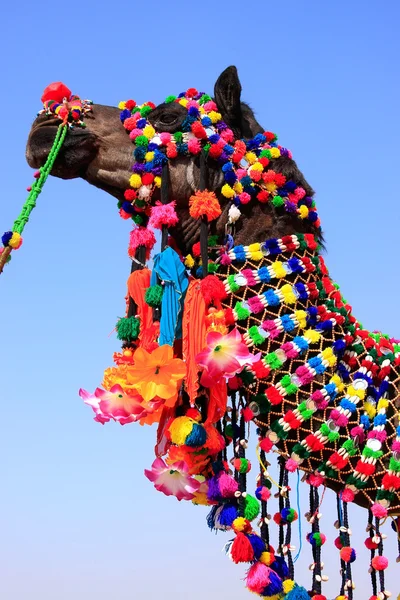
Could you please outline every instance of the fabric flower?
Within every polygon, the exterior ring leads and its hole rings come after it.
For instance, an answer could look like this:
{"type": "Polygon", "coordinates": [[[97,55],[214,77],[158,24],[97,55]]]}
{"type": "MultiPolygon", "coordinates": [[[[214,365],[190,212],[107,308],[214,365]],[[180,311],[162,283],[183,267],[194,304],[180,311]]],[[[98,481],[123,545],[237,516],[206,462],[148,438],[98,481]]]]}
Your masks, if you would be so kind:
{"type": "Polygon", "coordinates": [[[122,425],[137,421],[146,416],[147,412],[152,412],[159,407],[159,403],[153,403],[146,406],[142,405],[143,399],[134,391],[132,396],[125,393],[120,385],[116,384],[108,391],[97,388],[93,395],[82,389],[79,391],[79,395],[87,405],[91,406],[96,415],[94,420],[103,424],[111,420],[117,421],[122,425]]]}
{"type": "Polygon", "coordinates": [[[187,465],[182,461],[177,462],[169,466],[160,458],[154,459],[151,470],[144,470],[145,475],[150,481],[154,483],[154,487],[168,496],[175,496],[179,501],[184,500],[191,500],[195,497],[195,493],[200,489],[200,482],[189,475],[187,465]]]}
{"type": "Polygon", "coordinates": [[[241,335],[237,329],[233,329],[229,334],[224,335],[220,332],[212,331],[208,333],[206,342],[209,346],[196,356],[196,363],[204,368],[201,380],[202,385],[210,387],[219,381],[222,377],[231,378],[241,371],[245,366],[249,366],[258,361],[261,357],[261,353],[254,355],[250,353],[246,345],[243,341],[241,335]]]}
{"type": "Polygon", "coordinates": [[[128,383],[135,387],[147,403],[152,400],[157,396],[164,400],[167,406],[173,406],[175,403],[179,386],[181,382],[186,374],[186,367],[184,361],[173,357],[173,348],[167,344],[156,348],[151,354],[142,348],[138,348],[134,354],[134,365],[127,373],[128,383]]]}

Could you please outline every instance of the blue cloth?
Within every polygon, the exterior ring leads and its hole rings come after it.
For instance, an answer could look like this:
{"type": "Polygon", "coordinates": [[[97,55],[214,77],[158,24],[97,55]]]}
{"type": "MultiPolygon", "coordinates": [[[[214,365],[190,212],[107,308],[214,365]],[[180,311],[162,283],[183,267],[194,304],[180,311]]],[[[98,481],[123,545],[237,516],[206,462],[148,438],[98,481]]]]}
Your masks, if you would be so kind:
{"type": "Polygon", "coordinates": [[[182,338],[182,321],[184,300],[188,286],[188,278],[186,270],[177,253],[172,248],[168,247],[163,251],[154,257],[154,264],[152,274],[151,285],[157,285],[157,276],[163,284],[163,293],[161,307],[160,332],[159,345],[167,344],[172,346],[175,340],[182,338]]]}

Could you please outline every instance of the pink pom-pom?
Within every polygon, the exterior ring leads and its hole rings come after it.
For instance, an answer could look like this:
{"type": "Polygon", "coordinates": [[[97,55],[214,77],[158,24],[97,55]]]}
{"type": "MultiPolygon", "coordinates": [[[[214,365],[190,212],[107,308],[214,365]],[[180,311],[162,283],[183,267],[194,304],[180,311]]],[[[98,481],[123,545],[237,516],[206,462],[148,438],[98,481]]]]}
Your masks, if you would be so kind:
{"type": "Polygon", "coordinates": [[[391,448],[393,452],[400,452],[400,441],[394,441],[391,448]]]}
{"type": "Polygon", "coordinates": [[[239,180],[244,177],[247,176],[247,170],[243,169],[238,169],[236,173],[237,176],[239,180]]]}
{"type": "Polygon", "coordinates": [[[333,409],[330,414],[330,418],[334,420],[337,426],[341,427],[345,427],[348,423],[349,420],[347,416],[342,413],[338,410],[337,409],[333,409]]]}
{"type": "Polygon", "coordinates": [[[380,571],[384,570],[388,567],[389,563],[388,559],[384,556],[376,556],[372,559],[371,564],[372,568],[378,571],[380,571]]]}
{"type": "Polygon", "coordinates": [[[234,140],[234,135],[231,129],[226,129],[221,132],[221,139],[222,137],[225,141],[226,142],[233,142],[234,140]]]}
{"type": "Polygon", "coordinates": [[[162,225],[172,226],[178,223],[179,219],[175,211],[176,202],[173,201],[165,205],[158,201],[155,206],[151,207],[151,215],[149,221],[150,226],[156,229],[162,229],[162,225]]]}
{"type": "Polygon", "coordinates": [[[171,134],[167,132],[164,132],[160,134],[160,139],[162,144],[165,145],[169,144],[170,143],[172,138],[171,134]]]}
{"type": "Polygon", "coordinates": [[[134,256],[136,249],[140,246],[145,246],[146,249],[150,251],[156,242],[154,234],[151,230],[144,227],[138,227],[130,232],[130,241],[128,251],[129,256],[134,256]]]}
{"type": "Polygon", "coordinates": [[[315,487],[319,487],[324,481],[324,477],[319,473],[313,473],[309,475],[307,480],[309,484],[315,487]]]}
{"type": "Polygon", "coordinates": [[[269,567],[260,562],[256,562],[255,564],[251,566],[247,573],[246,582],[246,586],[250,591],[254,593],[261,594],[264,589],[270,582],[270,578],[269,576],[271,571],[269,567]]]}
{"type": "Polygon", "coordinates": [[[294,195],[296,196],[298,200],[302,199],[306,194],[305,190],[301,187],[297,187],[295,191],[294,190],[294,195]]]}
{"type": "Polygon", "coordinates": [[[201,150],[201,145],[198,139],[196,138],[190,138],[188,142],[188,150],[193,154],[198,154],[201,150]]]}
{"type": "Polygon", "coordinates": [[[134,140],[143,133],[141,129],[136,128],[132,130],[129,135],[130,139],[134,140]]]}
{"type": "Polygon", "coordinates": [[[218,479],[218,484],[220,491],[221,496],[224,498],[232,498],[238,490],[238,484],[235,479],[226,473],[222,473],[218,479]]]}
{"type": "Polygon", "coordinates": [[[350,489],[349,488],[345,488],[342,492],[342,500],[347,503],[355,501],[354,500],[355,496],[354,492],[350,489]]]}
{"type": "Polygon", "coordinates": [[[213,111],[217,111],[218,110],[217,106],[213,100],[206,102],[204,105],[204,110],[207,112],[213,111]]]}
{"type": "Polygon", "coordinates": [[[286,470],[290,472],[295,472],[298,468],[298,463],[293,459],[290,458],[286,461],[285,466],[286,470]]]}
{"type": "Polygon", "coordinates": [[[269,438],[265,437],[260,440],[259,445],[261,449],[263,451],[268,453],[272,448],[274,444],[273,443],[269,438]]]}
{"type": "Polygon", "coordinates": [[[232,260],[227,253],[223,253],[221,256],[221,260],[220,261],[221,265],[225,266],[229,266],[232,262],[232,260]]]}
{"type": "Polygon", "coordinates": [[[387,510],[385,507],[378,503],[374,503],[371,508],[371,511],[375,517],[381,519],[381,518],[385,518],[387,515],[387,510]]]}
{"type": "Polygon", "coordinates": [[[368,439],[376,439],[382,443],[386,440],[387,436],[387,433],[384,431],[379,431],[371,430],[368,435],[368,439]]]}
{"type": "Polygon", "coordinates": [[[239,197],[241,204],[246,204],[250,202],[251,198],[251,197],[248,193],[244,192],[243,192],[239,194],[239,197]]]}

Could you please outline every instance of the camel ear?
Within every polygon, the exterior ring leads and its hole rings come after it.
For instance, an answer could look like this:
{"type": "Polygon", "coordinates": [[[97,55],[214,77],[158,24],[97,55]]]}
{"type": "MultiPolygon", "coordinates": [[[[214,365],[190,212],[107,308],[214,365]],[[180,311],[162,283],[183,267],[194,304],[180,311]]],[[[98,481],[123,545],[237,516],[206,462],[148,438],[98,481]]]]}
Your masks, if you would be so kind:
{"type": "Polygon", "coordinates": [[[215,101],[222,116],[224,121],[232,128],[236,129],[240,129],[240,124],[242,115],[241,106],[241,86],[238,75],[237,70],[235,66],[230,66],[222,72],[216,82],[214,90],[215,101]]]}

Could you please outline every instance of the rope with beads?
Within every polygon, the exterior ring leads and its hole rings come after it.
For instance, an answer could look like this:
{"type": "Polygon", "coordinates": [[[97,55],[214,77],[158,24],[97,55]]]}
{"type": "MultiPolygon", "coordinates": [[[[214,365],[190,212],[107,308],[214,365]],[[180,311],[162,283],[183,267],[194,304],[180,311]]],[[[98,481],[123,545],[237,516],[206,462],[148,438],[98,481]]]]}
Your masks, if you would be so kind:
{"type": "Polygon", "coordinates": [[[63,122],[58,128],[56,136],[49,154],[44,166],[39,169],[40,174],[32,186],[28,196],[23,206],[21,211],[13,225],[12,231],[4,233],[2,240],[4,248],[0,256],[0,275],[5,265],[11,258],[10,254],[13,249],[18,249],[22,243],[21,236],[32,212],[36,205],[36,201],[51,171],[62,146],[69,127],[63,122]]]}

